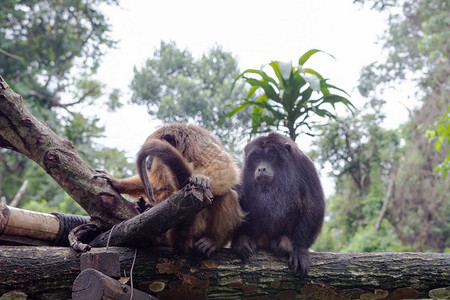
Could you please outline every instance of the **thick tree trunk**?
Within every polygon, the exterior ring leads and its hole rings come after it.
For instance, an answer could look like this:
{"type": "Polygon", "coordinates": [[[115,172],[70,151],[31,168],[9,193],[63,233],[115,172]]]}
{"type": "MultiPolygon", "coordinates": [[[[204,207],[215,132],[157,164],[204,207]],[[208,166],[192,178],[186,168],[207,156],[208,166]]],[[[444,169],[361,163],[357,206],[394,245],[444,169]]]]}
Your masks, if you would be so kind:
{"type": "MultiPolygon", "coordinates": [[[[224,249],[210,259],[205,259],[196,255],[186,256],[166,248],[147,248],[138,250],[133,275],[134,287],[154,295],[161,299],[230,299],[243,298],[255,296],[285,299],[300,294],[307,298],[324,299],[376,299],[369,296],[374,293],[388,295],[393,299],[427,297],[430,290],[450,286],[450,254],[414,253],[312,253],[312,268],[306,279],[293,275],[287,266],[287,260],[261,251],[246,263],[236,258],[229,249],[224,249]]],[[[80,255],[69,248],[53,247],[24,247],[0,246],[0,291],[21,290],[30,297],[42,299],[53,299],[70,297],[73,283],[80,272],[80,255]]],[[[129,277],[134,254],[134,249],[110,247],[108,251],[120,253],[121,275],[129,277]]],[[[94,253],[106,250],[98,248],[90,251],[94,253]]]]}
{"type": "Polygon", "coordinates": [[[48,125],[33,116],[24,105],[22,97],[15,93],[0,76],[0,147],[7,148],[23,154],[33,160],[40,166],[78,203],[88,212],[95,224],[101,228],[110,228],[111,226],[138,214],[133,204],[122,197],[103,179],[94,179],[95,171],[80,158],[70,141],[62,139],[53,132],[48,125]]]}

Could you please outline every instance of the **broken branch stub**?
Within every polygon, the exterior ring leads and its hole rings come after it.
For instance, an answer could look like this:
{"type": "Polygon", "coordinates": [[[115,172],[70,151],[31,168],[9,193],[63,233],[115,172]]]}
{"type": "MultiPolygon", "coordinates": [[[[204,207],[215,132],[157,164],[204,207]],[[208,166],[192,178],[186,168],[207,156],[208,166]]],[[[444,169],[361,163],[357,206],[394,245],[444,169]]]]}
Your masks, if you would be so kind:
{"type": "Polygon", "coordinates": [[[95,247],[101,247],[106,246],[109,237],[110,239],[109,245],[114,246],[127,246],[132,247],[143,246],[151,244],[154,238],[162,234],[172,227],[182,222],[191,218],[203,209],[212,203],[211,194],[209,190],[202,190],[192,184],[189,184],[164,201],[140,214],[115,226],[109,230],[98,235],[89,245],[95,247]]]}

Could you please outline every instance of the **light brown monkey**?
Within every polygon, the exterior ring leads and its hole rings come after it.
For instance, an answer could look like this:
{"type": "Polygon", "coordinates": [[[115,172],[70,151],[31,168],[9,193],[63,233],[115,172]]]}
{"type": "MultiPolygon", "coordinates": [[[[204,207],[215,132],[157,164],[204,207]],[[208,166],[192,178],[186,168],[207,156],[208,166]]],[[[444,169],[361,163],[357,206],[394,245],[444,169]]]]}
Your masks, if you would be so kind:
{"type": "Polygon", "coordinates": [[[169,197],[185,185],[190,179],[210,188],[214,198],[212,205],[202,210],[192,219],[170,229],[163,238],[159,239],[160,243],[186,251],[192,248],[201,253],[208,256],[225,245],[231,239],[234,229],[241,224],[245,215],[240,207],[237,192],[232,188],[239,182],[239,171],[232,157],[210,133],[202,127],[178,123],[163,126],[148,137],[137,156],[137,166],[139,174],[123,179],[117,179],[105,172],[101,177],[107,178],[113,187],[120,193],[127,194],[134,198],[145,197],[148,203],[154,206],[150,197],[154,198],[156,205],[169,197]],[[146,171],[151,184],[144,184],[146,171]]]}

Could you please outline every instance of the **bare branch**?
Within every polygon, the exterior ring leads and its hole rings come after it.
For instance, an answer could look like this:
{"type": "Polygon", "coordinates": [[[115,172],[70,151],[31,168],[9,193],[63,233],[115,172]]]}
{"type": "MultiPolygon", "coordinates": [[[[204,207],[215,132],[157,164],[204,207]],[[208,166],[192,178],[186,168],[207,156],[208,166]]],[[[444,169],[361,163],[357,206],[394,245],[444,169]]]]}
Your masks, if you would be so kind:
{"type": "Polygon", "coordinates": [[[28,180],[25,180],[14,197],[11,201],[9,205],[9,206],[13,207],[17,207],[23,195],[26,191],[28,184],[28,180]]]}
{"type": "Polygon", "coordinates": [[[23,60],[23,58],[21,57],[8,52],[0,48],[0,53],[1,53],[12,58],[20,60],[23,60]]]}
{"type": "Polygon", "coordinates": [[[395,175],[394,173],[391,177],[388,187],[383,204],[377,219],[375,227],[375,232],[378,232],[379,229],[381,224],[382,218],[383,218],[388,206],[390,198],[391,198],[393,190],[395,179],[395,175]]]}

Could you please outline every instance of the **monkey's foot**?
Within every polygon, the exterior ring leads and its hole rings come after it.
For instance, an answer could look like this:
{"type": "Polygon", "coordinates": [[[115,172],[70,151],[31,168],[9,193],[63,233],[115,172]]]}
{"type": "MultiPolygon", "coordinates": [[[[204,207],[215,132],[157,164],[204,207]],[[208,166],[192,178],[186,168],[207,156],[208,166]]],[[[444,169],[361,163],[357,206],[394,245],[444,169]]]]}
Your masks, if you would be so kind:
{"type": "Polygon", "coordinates": [[[142,213],[151,208],[152,208],[152,205],[151,205],[147,202],[145,200],[141,195],[137,201],[135,206],[137,210],[141,213],[142,213]]]}
{"type": "Polygon", "coordinates": [[[210,187],[210,181],[208,176],[201,174],[193,174],[189,179],[190,182],[195,185],[204,189],[209,189],[210,187]]]}
{"type": "Polygon", "coordinates": [[[214,197],[210,190],[210,181],[208,176],[200,174],[193,174],[189,179],[189,184],[190,182],[193,186],[194,184],[193,192],[196,197],[202,200],[204,195],[207,199],[211,204],[214,197]]]}
{"type": "Polygon", "coordinates": [[[196,251],[206,256],[207,257],[211,256],[217,249],[216,243],[210,238],[208,237],[204,237],[195,242],[193,246],[195,250],[196,251]]]}
{"type": "Polygon", "coordinates": [[[256,249],[256,242],[248,236],[246,235],[242,235],[237,238],[233,240],[232,247],[233,251],[237,254],[237,256],[244,260],[245,260],[251,257],[256,249]]]}
{"type": "Polygon", "coordinates": [[[310,268],[310,262],[311,264],[310,255],[308,249],[301,249],[299,250],[294,250],[294,251],[290,253],[289,263],[289,267],[292,268],[294,274],[298,273],[298,274],[302,276],[306,276],[310,268]]]}

